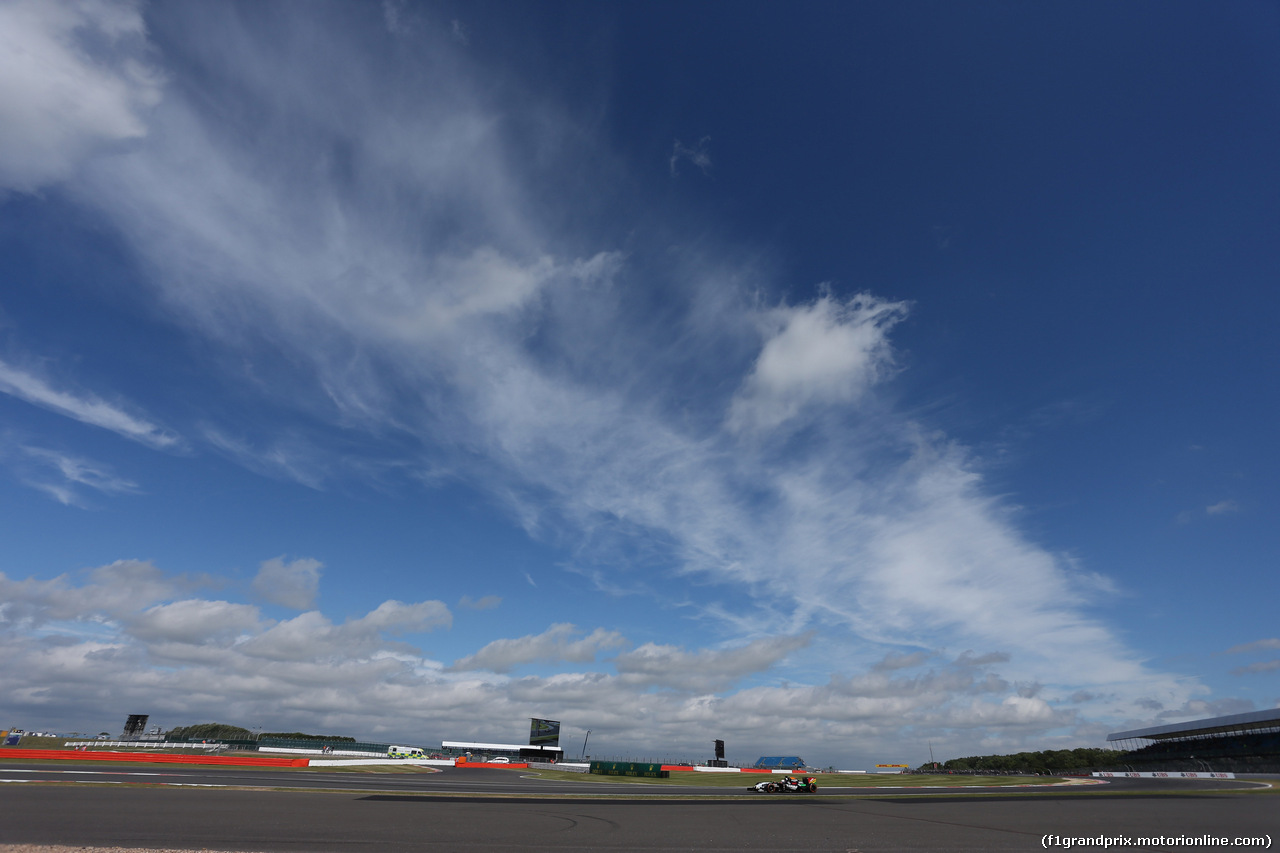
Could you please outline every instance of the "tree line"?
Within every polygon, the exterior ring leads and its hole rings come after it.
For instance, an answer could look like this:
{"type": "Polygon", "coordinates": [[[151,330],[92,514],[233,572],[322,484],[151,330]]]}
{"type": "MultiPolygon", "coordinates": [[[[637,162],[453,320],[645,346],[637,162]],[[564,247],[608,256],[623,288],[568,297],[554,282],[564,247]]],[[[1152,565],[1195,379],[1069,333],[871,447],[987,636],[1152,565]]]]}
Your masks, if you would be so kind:
{"type": "Polygon", "coordinates": [[[1070,750],[1047,750],[1035,752],[1022,752],[1010,755],[995,755],[975,756],[948,760],[941,766],[943,770],[963,772],[988,770],[994,771],[1038,773],[1051,773],[1115,765],[1126,755],[1126,751],[1096,748],[1078,748],[1070,750]]]}
{"type": "Polygon", "coordinates": [[[174,728],[165,733],[165,738],[172,741],[185,740],[206,740],[249,741],[270,738],[335,742],[356,742],[354,737],[327,735],[317,735],[298,732],[264,732],[258,735],[242,727],[218,723],[203,723],[194,725],[174,728]]]}

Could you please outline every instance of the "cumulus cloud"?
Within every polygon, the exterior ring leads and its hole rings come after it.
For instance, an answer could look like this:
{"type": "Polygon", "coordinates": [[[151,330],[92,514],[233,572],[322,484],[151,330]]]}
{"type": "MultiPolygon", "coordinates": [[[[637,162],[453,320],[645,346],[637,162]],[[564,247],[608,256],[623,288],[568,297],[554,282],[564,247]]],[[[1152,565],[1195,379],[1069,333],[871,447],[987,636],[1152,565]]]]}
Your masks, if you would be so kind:
{"type": "Polygon", "coordinates": [[[471,664],[488,663],[487,672],[445,667],[393,639],[397,634],[448,627],[448,610],[439,602],[385,602],[365,615],[339,623],[316,610],[274,623],[249,604],[174,596],[190,583],[147,564],[120,562],[56,583],[0,581],[6,655],[0,656],[5,708],[57,724],[83,720],[85,697],[109,696],[113,704],[143,703],[166,725],[230,718],[298,729],[314,728],[430,743],[435,738],[515,739],[511,722],[540,714],[592,730],[597,749],[619,753],[663,743],[674,759],[700,754],[709,736],[727,737],[742,750],[785,743],[788,748],[875,760],[873,753],[844,752],[832,743],[888,742],[903,725],[930,728],[940,750],[997,732],[1011,749],[1075,722],[1075,712],[1055,709],[1041,697],[1020,696],[991,670],[1006,661],[1002,654],[965,653],[908,677],[905,665],[834,676],[821,684],[759,685],[719,695],[716,691],[744,677],[768,671],[812,642],[808,636],[763,637],[737,647],[712,649],[646,644],[605,663],[603,671],[515,677],[492,674],[506,664],[557,659],[571,663],[593,663],[600,651],[626,645],[617,633],[598,628],[589,634],[562,623],[538,635],[488,645],[471,656],[471,664]],[[12,601],[46,607],[44,617],[97,626],[97,632],[85,636],[46,621],[47,632],[8,631],[12,601]],[[127,605],[102,593],[117,584],[134,590],[127,605]]]}
{"type": "Polygon", "coordinates": [[[128,634],[150,643],[172,642],[193,645],[209,643],[225,643],[239,635],[257,633],[263,622],[257,607],[218,601],[189,599],[166,604],[155,605],[127,621],[126,630],[128,634]]]}
{"type": "Polygon", "coordinates": [[[155,602],[169,598],[192,583],[189,579],[167,575],[149,561],[120,560],[88,571],[87,582],[77,585],[76,578],[66,574],[47,580],[27,579],[18,582],[0,572],[0,602],[4,603],[0,614],[6,627],[39,627],[50,622],[98,619],[125,620],[155,602]]]}
{"type": "Polygon", "coordinates": [[[452,626],[452,616],[446,605],[438,601],[428,601],[413,603],[407,603],[396,600],[387,600],[367,615],[350,623],[351,630],[357,632],[376,631],[398,636],[405,633],[429,631],[452,626]]]}
{"type": "Polygon", "coordinates": [[[137,2],[45,2],[41,0],[12,0],[0,6],[0,187],[30,192],[73,175],[83,158],[101,146],[138,139],[146,134],[145,112],[160,99],[161,77],[147,59],[145,48],[146,29],[137,2]]]}
{"type": "Polygon", "coordinates": [[[488,644],[474,654],[457,660],[449,669],[455,671],[484,669],[499,673],[505,673],[521,665],[536,662],[571,662],[578,663],[593,662],[600,651],[621,647],[628,642],[617,632],[599,628],[584,637],[575,625],[568,623],[556,623],[540,634],[511,639],[499,639],[488,644]]]}
{"type": "Polygon", "coordinates": [[[812,639],[812,633],[799,636],[786,636],[758,639],[742,647],[720,650],[702,650],[692,653],[675,646],[647,643],[631,651],[618,655],[614,662],[617,671],[628,681],[641,684],[711,692],[720,691],[747,675],[767,670],[791,653],[808,646],[812,639]]]}
{"type": "Polygon", "coordinates": [[[386,636],[397,636],[410,632],[423,632],[450,626],[452,616],[443,602],[431,601],[408,604],[397,601],[387,601],[365,616],[336,625],[319,611],[309,611],[291,619],[274,624],[266,631],[243,642],[239,648],[245,655],[280,662],[330,662],[374,656],[379,650],[396,651],[413,651],[389,640],[386,636]]]}
{"type": "Polygon", "coordinates": [[[1193,699],[1176,708],[1167,708],[1156,715],[1156,719],[1162,723],[1169,722],[1180,722],[1211,717],[1245,713],[1255,710],[1255,705],[1252,700],[1236,697],[1225,697],[1220,699],[1212,700],[1193,699]]]}
{"type": "Polygon", "coordinates": [[[129,413],[122,407],[108,403],[91,394],[56,389],[48,382],[32,373],[0,360],[0,393],[6,393],[32,404],[90,425],[110,430],[125,437],[156,448],[171,448],[179,443],[178,436],[140,417],[129,413]]]}
{"type": "Polygon", "coordinates": [[[854,403],[892,368],[892,354],[888,338],[889,329],[905,316],[907,306],[862,294],[843,301],[829,295],[805,305],[776,308],[763,316],[766,340],[753,368],[730,406],[729,427],[734,431],[775,429],[810,409],[826,405],[854,403]]]}
{"type": "Polygon", "coordinates": [[[286,562],[283,556],[262,562],[259,570],[252,583],[253,591],[269,602],[300,610],[312,607],[317,596],[323,563],[311,558],[301,558],[286,562]]]}

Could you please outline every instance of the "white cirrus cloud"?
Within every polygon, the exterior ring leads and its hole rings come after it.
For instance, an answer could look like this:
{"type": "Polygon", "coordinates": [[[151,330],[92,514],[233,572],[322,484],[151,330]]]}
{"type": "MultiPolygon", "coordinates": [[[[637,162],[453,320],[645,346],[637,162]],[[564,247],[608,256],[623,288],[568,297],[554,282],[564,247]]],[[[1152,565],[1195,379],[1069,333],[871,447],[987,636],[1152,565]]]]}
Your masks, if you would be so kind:
{"type": "Polygon", "coordinates": [[[94,490],[104,495],[135,494],[140,491],[138,484],[114,473],[110,466],[89,460],[84,457],[55,450],[26,445],[20,448],[22,457],[35,465],[18,464],[21,469],[36,469],[26,471],[22,477],[23,481],[32,487],[44,492],[64,505],[83,507],[86,503],[81,496],[85,488],[94,490]],[[50,469],[61,479],[55,482],[48,480],[50,469]]]}
{"type": "Polygon", "coordinates": [[[890,672],[896,670],[917,667],[934,657],[933,653],[925,652],[915,652],[911,653],[889,653],[883,659],[872,666],[873,670],[879,672],[890,672]]]}
{"type": "Polygon", "coordinates": [[[486,610],[498,607],[502,602],[502,597],[494,595],[486,595],[474,600],[469,596],[463,596],[459,601],[458,606],[461,608],[475,610],[486,610]]]}
{"type": "MultiPolygon", "coordinates": [[[[1021,532],[1018,509],[981,478],[982,461],[878,392],[897,369],[891,336],[907,305],[870,294],[779,301],[795,283],[774,280],[735,247],[677,246],[638,227],[652,212],[621,207],[597,224],[591,127],[504,78],[490,78],[480,58],[459,61],[446,33],[396,33],[420,39],[410,98],[387,49],[395,15],[360,29],[343,16],[378,15],[377,8],[336,4],[301,20],[201,4],[175,5],[166,16],[169,45],[199,46],[207,61],[153,108],[145,137],[83,166],[70,193],[117,232],[137,261],[147,286],[126,294],[218,350],[226,363],[266,362],[274,379],[235,385],[249,398],[406,468],[436,466],[499,501],[530,534],[570,545],[584,573],[655,608],[675,607],[663,587],[676,588],[692,613],[740,644],[708,650],[651,645],[617,656],[616,671],[508,678],[502,674],[527,663],[588,663],[625,642],[619,632],[565,627],[456,652],[449,672],[387,637],[449,624],[441,602],[391,603],[341,625],[316,609],[266,628],[172,678],[193,691],[187,708],[218,692],[247,712],[294,695],[294,719],[340,722],[364,711],[387,727],[428,714],[468,732],[503,714],[555,713],[556,703],[619,734],[638,721],[661,719],[663,736],[729,718],[760,733],[780,724],[799,744],[861,731],[884,738],[908,723],[1050,731],[1074,718],[1051,707],[1055,696],[1106,696],[1071,713],[1138,714],[1142,702],[1185,708],[1199,685],[1146,662],[1092,609],[1102,585],[1021,532]],[[701,665],[723,686],[791,656],[830,661],[828,683],[751,688],[720,698],[696,680],[701,665]],[[932,679],[888,677],[911,668],[885,655],[900,648],[1001,649],[1002,659],[944,665],[932,679]],[[249,132],[225,115],[272,115],[249,132]],[[1038,696],[1016,696],[1014,684],[1044,684],[1038,696]],[[809,630],[821,631],[822,647],[796,645],[809,630]],[[880,661],[884,681],[858,681],[880,661]]],[[[159,447],[169,435],[145,419],[0,363],[0,390],[159,447]]],[[[254,436],[210,425],[210,441],[246,463],[316,485],[342,464],[320,444],[284,453],[274,421],[254,436]]],[[[0,581],[7,619],[73,619],[90,597],[67,583],[0,581]]],[[[83,653],[112,660],[105,674],[134,676],[120,699],[167,693],[141,639],[124,637],[83,653]]],[[[75,653],[25,637],[0,674],[39,700],[26,655],[82,673],[75,653]]],[[[119,619],[179,597],[169,593],[96,611],[119,619]]],[[[291,602],[313,603],[305,577],[291,602]]],[[[166,660],[189,652],[166,640],[166,660]]]]}
{"type": "Polygon", "coordinates": [[[669,159],[669,170],[672,177],[677,177],[679,173],[678,166],[681,161],[688,161],[700,170],[704,175],[708,174],[712,164],[709,148],[710,140],[709,135],[700,138],[696,144],[691,146],[684,144],[678,139],[674,141],[672,152],[669,159]]]}
{"type": "Polygon", "coordinates": [[[100,146],[138,139],[146,134],[145,112],[160,99],[161,79],[145,53],[146,29],[138,2],[104,0],[70,3],[35,0],[11,0],[0,5],[0,186],[27,192],[73,175],[83,158],[100,146]]]}
{"type": "Polygon", "coordinates": [[[23,448],[27,455],[56,469],[68,482],[86,486],[104,493],[134,493],[138,491],[138,484],[115,475],[108,466],[73,455],[48,449],[28,446],[23,448]]]}
{"type": "Polygon", "coordinates": [[[1242,675],[1257,674],[1274,671],[1280,669],[1280,659],[1273,659],[1273,660],[1257,662],[1239,667],[1234,668],[1230,671],[1232,675],[1242,675]]]}
{"type": "Polygon", "coordinates": [[[1234,646],[1226,650],[1227,654],[1243,653],[1247,653],[1256,651],[1280,649],[1280,638],[1266,638],[1255,641],[1234,646]]]}
{"type": "Polygon", "coordinates": [[[32,373],[0,360],[0,393],[5,393],[37,406],[87,424],[109,430],[125,437],[156,448],[173,448],[181,442],[177,436],[139,416],[127,412],[124,407],[106,402],[94,395],[57,389],[47,381],[32,373]]]}

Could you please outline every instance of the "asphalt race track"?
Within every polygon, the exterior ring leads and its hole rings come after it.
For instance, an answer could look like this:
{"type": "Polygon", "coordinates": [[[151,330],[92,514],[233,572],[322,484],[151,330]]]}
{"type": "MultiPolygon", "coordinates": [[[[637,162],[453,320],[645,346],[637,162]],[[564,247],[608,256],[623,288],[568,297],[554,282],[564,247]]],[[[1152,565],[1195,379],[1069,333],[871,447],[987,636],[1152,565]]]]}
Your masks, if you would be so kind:
{"type": "Polygon", "coordinates": [[[452,769],[436,774],[385,774],[293,773],[242,768],[68,767],[2,765],[0,773],[0,843],[320,853],[359,851],[770,850],[782,851],[1041,850],[1043,836],[1266,836],[1280,829],[1275,795],[1239,793],[1249,782],[1117,779],[1104,786],[1034,789],[957,789],[890,793],[827,789],[816,795],[758,796],[726,789],[661,788],[657,797],[645,786],[615,783],[561,783],[524,779],[514,770],[452,769]],[[288,786],[312,790],[247,790],[288,786]],[[587,792],[611,795],[595,800],[582,795],[587,792]]]}

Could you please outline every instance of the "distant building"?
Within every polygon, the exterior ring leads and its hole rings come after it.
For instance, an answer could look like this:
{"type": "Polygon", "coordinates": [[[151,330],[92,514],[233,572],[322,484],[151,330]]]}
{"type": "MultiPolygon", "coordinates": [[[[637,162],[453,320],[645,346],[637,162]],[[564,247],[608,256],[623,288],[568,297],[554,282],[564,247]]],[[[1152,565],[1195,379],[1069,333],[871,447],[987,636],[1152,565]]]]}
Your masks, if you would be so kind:
{"type": "Polygon", "coordinates": [[[529,745],[475,742],[442,741],[441,751],[446,757],[467,756],[473,761],[485,761],[491,758],[500,757],[513,761],[557,762],[563,760],[564,749],[553,746],[533,746],[529,745]]]}

